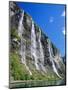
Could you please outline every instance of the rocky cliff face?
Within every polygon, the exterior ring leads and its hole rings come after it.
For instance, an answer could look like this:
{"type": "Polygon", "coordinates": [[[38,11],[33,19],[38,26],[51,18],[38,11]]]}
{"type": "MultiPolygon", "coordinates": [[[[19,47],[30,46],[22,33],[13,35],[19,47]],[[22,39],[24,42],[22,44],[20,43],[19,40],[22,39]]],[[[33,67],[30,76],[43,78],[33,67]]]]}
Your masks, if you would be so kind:
{"type": "MultiPolygon", "coordinates": [[[[10,56],[12,55],[11,53],[14,53],[19,56],[19,60],[21,65],[23,65],[25,69],[24,68],[24,72],[26,68],[26,70],[30,76],[38,74],[38,75],[45,76],[49,78],[48,76],[56,77],[61,79],[65,77],[65,67],[60,54],[58,50],[53,44],[50,40],[42,31],[39,27],[33,20],[30,15],[28,15],[25,11],[20,9],[16,4],[15,2],[10,2],[10,3],[9,7],[10,6],[9,10],[10,16],[9,14],[10,20],[10,56]]],[[[11,66],[12,68],[9,68],[13,71],[13,67],[12,67],[13,63],[12,64],[10,60],[11,66]]],[[[14,61],[14,58],[11,59],[14,61]]],[[[12,72],[11,75],[12,76],[13,76],[12,72]]],[[[33,76],[35,77],[37,76],[33,76]]]]}

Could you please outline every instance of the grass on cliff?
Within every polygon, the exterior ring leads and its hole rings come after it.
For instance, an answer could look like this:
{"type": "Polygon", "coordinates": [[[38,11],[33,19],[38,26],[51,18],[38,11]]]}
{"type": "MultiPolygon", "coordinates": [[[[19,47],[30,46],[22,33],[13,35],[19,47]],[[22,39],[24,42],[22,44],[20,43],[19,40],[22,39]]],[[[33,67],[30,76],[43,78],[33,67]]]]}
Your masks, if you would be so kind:
{"type": "Polygon", "coordinates": [[[23,64],[21,64],[20,58],[18,54],[14,53],[11,53],[10,56],[10,67],[11,65],[10,69],[11,73],[10,73],[14,80],[27,80],[28,79],[29,81],[30,77],[29,75],[28,72],[23,64]]]}
{"type": "Polygon", "coordinates": [[[12,52],[14,53],[10,53],[10,74],[13,78],[13,80],[58,80],[59,79],[56,75],[52,75],[48,74],[42,75],[41,72],[37,71],[34,67],[31,71],[32,73],[32,75],[29,75],[29,73],[26,68],[24,64],[21,63],[20,56],[19,57],[18,53],[12,52]]]}

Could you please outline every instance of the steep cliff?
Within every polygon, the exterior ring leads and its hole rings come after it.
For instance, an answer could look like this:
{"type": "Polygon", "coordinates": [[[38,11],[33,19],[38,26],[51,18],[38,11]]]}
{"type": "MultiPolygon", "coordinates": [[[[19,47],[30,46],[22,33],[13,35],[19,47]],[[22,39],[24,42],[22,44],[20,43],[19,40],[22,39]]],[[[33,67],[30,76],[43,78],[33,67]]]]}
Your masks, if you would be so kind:
{"type": "Polygon", "coordinates": [[[40,79],[38,80],[44,79],[42,80],[51,79],[64,79],[65,77],[65,66],[63,62],[62,63],[62,58],[59,51],[53,44],[47,36],[42,32],[41,28],[39,28],[39,27],[33,20],[30,15],[28,15],[25,11],[20,9],[15,2],[10,2],[9,13],[10,13],[9,18],[10,16],[10,76],[11,80],[36,80],[40,79]]]}

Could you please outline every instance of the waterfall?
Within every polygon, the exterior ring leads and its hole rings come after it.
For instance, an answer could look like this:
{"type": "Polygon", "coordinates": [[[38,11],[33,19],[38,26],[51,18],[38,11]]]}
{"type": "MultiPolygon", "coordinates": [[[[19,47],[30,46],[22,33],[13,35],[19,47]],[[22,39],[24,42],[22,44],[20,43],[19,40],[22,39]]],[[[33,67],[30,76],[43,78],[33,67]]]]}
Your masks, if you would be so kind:
{"type": "Polygon", "coordinates": [[[26,42],[22,37],[21,39],[21,60],[22,62],[25,66],[30,75],[32,75],[32,73],[26,63],[26,42]]]}
{"type": "Polygon", "coordinates": [[[41,41],[41,30],[39,30],[40,34],[39,33],[39,38],[40,50],[40,58],[43,64],[44,62],[44,56],[43,47],[41,41]]]}
{"type": "Polygon", "coordinates": [[[54,71],[60,79],[61,78],[62,78],[58,73],[58,72],[53,61],[54,59],[51,54],[52,52],[52,50],[50,40],[48,40],[48,45],[50,57],[50,61],[52,62],[52,67],[54,71]]]}
{"type": "Polygon", "coordinates": [[[22,35],[23,33],[24,28],[23,23],[22,25],[24,14],[24,10],[21,16],[21,18],[19,22],[18,30],[18,34],[21,39],[21,46],[20,50],[21,60],[22,62],[25,66],[28,71],[29,71],[30,75],[32,75],[32,74],[29,68],[26,64],[26,41],[23,37],[22,35]]]}
{"type": "Polygon", "coordinates": [[[18,30],[18,34],[22,39],[23,27],[23,23],[22,25],[24,14],[24,10],[22,14],[21,15],[21,17],[19,23],[18,30]]]}
{"type": "Polygon", "coordinates": [[[26,59],[25,55],[26,53],[26,43],[25,45],[26,41],[22,38],[21,39],[21,47],[20,52],[21,56],[21,60],[23,64],[26,64],[26,59]]]}
{"type": "Polygon", "coordinates": [[[31,54],[33,59],[35,60],[35,65],[37,70],[39,70],[37,58],[36,51],[37,51],[36,48],[36,36],[35,31],[34,22],[32,20],[32,24],[31,33],[31,54]],[[34,57],[35,58],[33,58],[33,57],[34,57]]]}
{"type": "Polygon", "coordinates": [[[39,28],[40,35],[39,33],[39,37],[38,41],[39,39],[40,51],[40,57],[41,63],[41,67],[44,72],[46,72],[44,65],[43,67],[44,61],[44,56],[43,47],[41,41],[41,30],[39,28]]]}
{"type": "Polygon", "coordinates": [[[21,46],[20,50],[21,60],[23,64],[27,63],[25,61],[25,47],[26,49],[25,45],[25,41],[22,36],[23,31],[24,27],[23,29],[23,23],[22,25],[24,14],[24,10],[22,14],[21,15],[21,17],[19,23],[18,30],[18,34],[21,39],[21,46]]]}

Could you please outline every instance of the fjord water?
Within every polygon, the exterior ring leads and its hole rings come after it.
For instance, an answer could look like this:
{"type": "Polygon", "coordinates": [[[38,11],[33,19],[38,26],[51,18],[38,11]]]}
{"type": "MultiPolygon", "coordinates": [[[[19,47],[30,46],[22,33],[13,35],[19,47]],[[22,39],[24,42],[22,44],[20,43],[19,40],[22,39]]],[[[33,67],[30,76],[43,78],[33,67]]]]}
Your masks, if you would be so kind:
{"type": "Polygon", "coordinates": [[[31,80],[27,81],[15,82],[11,83],[11,88],[19,88],[30,87],[39,87],[43,86],[41,87],[48,86],[52,86],[65,85],[65,81],[63,80],[50,80],[52,81],[48,80],[50,81],[46,80],[47,81],[43,80],[39,80],[35,81],[35,80],[30,81],[31,80]],[[13,86],[14,87],[12,87],[12,86],[13,86]]]}

